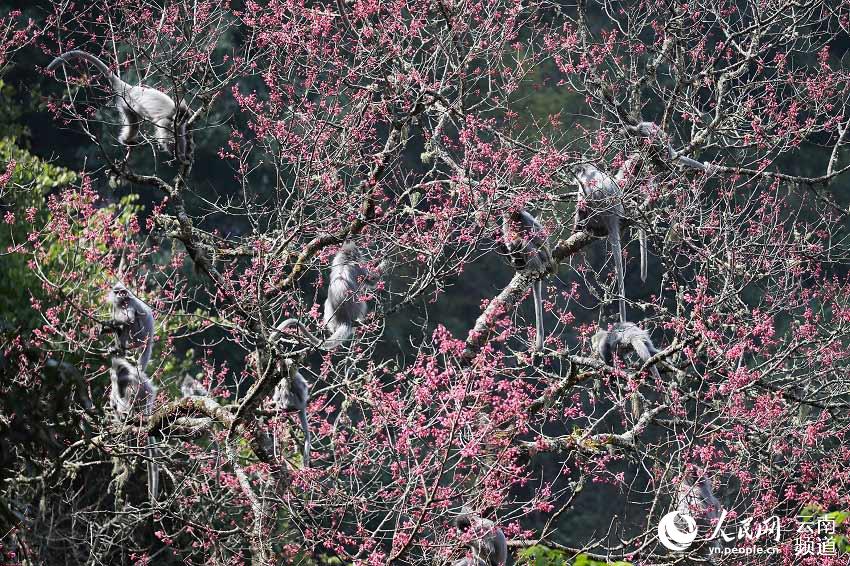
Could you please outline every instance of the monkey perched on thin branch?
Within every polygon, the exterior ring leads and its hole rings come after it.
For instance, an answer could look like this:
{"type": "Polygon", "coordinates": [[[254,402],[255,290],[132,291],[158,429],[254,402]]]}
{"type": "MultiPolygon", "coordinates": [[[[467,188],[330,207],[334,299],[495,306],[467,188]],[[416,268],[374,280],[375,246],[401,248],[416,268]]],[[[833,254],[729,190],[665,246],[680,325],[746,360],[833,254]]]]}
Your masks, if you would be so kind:
{"type": "MultiPolygon", "coordinates": [[[[364,319],[368,311],[367,303],[359,298],[361,290],[374,288],[379,276],[370,274],[362,265],[363,259],[360,251],[352,241],[344,244],[335,256],[332,263],[327,296],[324,305],[324,323],[330,335],[324,340],[312,334],[304,324],[296,319],[287,319],[277,327],[278,333],[290,327],[297,327],[313,346],[329,350],[334,350],[350,338],[353,333],[354,324],[364,319]]],[[[272,341],[279,335],[275,331],[272,335],[272,341]]],[[[379,266],[379,272],[383,265],[379,266]]]]}
{"type": "Polygon", "coordinates": [[[575,168],[573,173],[579,184],[579,195],[576,207],[575,230],[584,230],[596,236],[606,236],[611,245],[618,288],[620,323],[626,322],[624,271],[622,256],[621,229],[624,216],[623,195],[621,187],[609,176],[590,164],[583,164],[575,168]]]}
{"type": "Polygon", "coordinates": [[[138,364],[140,372],[145,372],[151,357],[154,338],[154,329],[155,323],[152,309],[143,301],[130,292],[121,282],[115,284],[107,296],[107,301],[111,307],[111,322],[114,326],[113,330],[116,334],[119,355],[124,356],[128,347],[137,348],[144,345],[145,349],[139,359],[138,364]]]}
{"type": "MultiPolygon", "coordinates": [[[[599,329],[591,339],[592,349],[607,365],[613,365],[613,356],[621,348],[631,348],[645,364],[659,352],[650,339],[649,334],[634,323],[627,322],[625,323],[615,323],[610,330],[599,329]]],[[[636,418],[641,412],[640,402],[636,392],[632,397],[632,412],[636,418]]],[[[660,375],[656,365],[651,365],[650,370],[656,379],[660,379],[660,375]]]]}
{"type": "Polygon", "coordinates": [[[677,154],[669,138],[655,122],[642,121],[634,125],[626,125],[625,130],[631,134],[647,138],[656,138],[665,148],[668,159],[677,159],[673,163],[677,162],[685,167],[696,170],[711,173],[712,169],[709,163],[700,162],[686,156],[677,154]]]}
{"type": "MultiPolygon", "coordinates": [[[[555,264],[542,226],[532,214],[523,209],[518,211],[506,214],[503,218],[502,233],[503,244],[514,265],[517,269],[528,269],[536,271],[544,270],[549,273],[555,271],[555,264]]],[[[543,281],[542,277],[535,280],[532,289],[535,313],[536,331],[534,350],[539,352],[543,350],[544,343],[543,312],[543,281]]]]}
{"type": "Polygon", "coordinates": [[[156,89],[141,85],[134,86],[125,82],[99,58],[83,50],[72,50],[58,56],[48,65],[47,70],[52,70],[59,65],[67,63],[74,59],[82,59],[92,64],[109,82],[111,90],[115,97],[115,104],[120,116],[121,131],[118,136],[119,142],[127,147],[137,144],[140,127],[143,120],[154,125],[154,139],[162,150],[170,153],[183,163],[191,160],[192,146],[191,134],[186,127],[191,113],[185,102],[181,101],[178,106],[171,97],[156,89]]]}

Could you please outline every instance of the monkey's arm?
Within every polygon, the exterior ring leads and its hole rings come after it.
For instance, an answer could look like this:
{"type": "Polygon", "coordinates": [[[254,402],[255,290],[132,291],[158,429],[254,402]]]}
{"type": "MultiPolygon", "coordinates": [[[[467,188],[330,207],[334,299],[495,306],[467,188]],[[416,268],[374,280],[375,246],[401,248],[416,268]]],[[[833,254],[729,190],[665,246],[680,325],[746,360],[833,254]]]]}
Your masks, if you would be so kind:
{"type": "Polygon", "coordinates": [[[136,320],[141,321],[143,338],[145,342],[145,348],[139,359],[139,365],[142,371],[145,371],[148,364],[151,358],[154,339],[155,337],[155,321],[152,310],[140,300],[134,308],[135,310],[136,320]]]}
{"type": "Polygon", "coordinates": [[[100,335],[109,334],[114,334],[114,345],[106,351],[110,355],[118,355],[122,357],[125,355],[128,346],[130,330],[127,324],[122,323],[115,320],[101,322],[100,335]]]}

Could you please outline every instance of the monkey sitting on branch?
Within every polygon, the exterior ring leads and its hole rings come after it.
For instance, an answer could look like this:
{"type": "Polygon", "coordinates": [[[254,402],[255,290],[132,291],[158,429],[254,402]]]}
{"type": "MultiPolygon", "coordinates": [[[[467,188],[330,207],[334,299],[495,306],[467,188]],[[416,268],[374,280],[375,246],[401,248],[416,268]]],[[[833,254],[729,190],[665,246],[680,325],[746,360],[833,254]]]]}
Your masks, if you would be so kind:
{"type": "MultiPolygon", "coordinates": [[[[532,214],[523,209],[518,211],[506,214],[503,218],[502,233],[502,242],[506,251],[517,270],[526,269],[551,273],[557,269],[542,226],[532,214]]],[[[543,281],[542,276],[534,281],[532,289],[535,313],[536,332],[534,350],[538,352],[543,350],[545,337],[543,323],[543,281]]]]}
{"type": "MultiPolygon", "coordinates": [[[[110,374],[111,387],[109,404],[120,419],[125,420],[136,412],[141,411],[145,418],[149,419],[153,412],[156,395],[156,389],[147,375],[136,366],[121,357],[116,357],[112,359],[110,374]]],[[[155,460],[157,452],[154,440],[146,437],[148,464],[147,462],[149,498],[152,504],[156,501],[159,491],[159,467],[155,460]]]]}
{"type": "MultiPolygon", "coordinates": [[[[324,305],[324,324],[330,334],[328,338],[322,339],[315,335],[299,320],[292,318],[286,320],[277,327],[277,331],[271,335],[273,342],[281,331],[291,327],[297,327],[313,346],[329,351],[335,350],[352,336],[355,323],[364,320],[368,311],[368,304],[359,297],[363,289],[373,289],[377,283],[379,275],[370,274],[362,265],[362,255],[355,243],[349,242],[344,244],[335,256],[332,263],[327,296],[324,305]]],[[[379,273],[384,266],[383,261],[379,268],[379,273]]]]}
{"type": "MultiPolygon", "coordinates": [[[[613,365],[614,355],[620,348],[631,348],[645,364],[659,352],[652,342],[648,333],[632,322],[622,322],[613,324],[610,330],[599,329],[591,339],[593,351],[608,365],[613,365]]],[[[634,416],[638,417],[641,411],[638,395],[635,393],[632,398],[632,411],[634,416]]],[[[654,364],[650,366],[650,370],[656,379],[661,379],[657,368],[654,364]]]]}
{"type": "Polygon", "coordinates": [[[309,385],[301,373],[296,370],[290,379],[288,372],[284,372],[286,376],[275,389],[272,398],[277,410],[281,412],[298,412],[300,423],[304,437],[302,456],[304,467],[310,467],[311,447],[311,437],[307,417],[307,406],[309,402],[309,385]]]}
{"type": "MultiPolygon", "coordinates": [[[[249,357],[250,364],[254,366],[259,378],[270,374],[277,382],[272,397],[274,408],[278,413],[298,412],[299,419],[304,438],[302,454],[302,460],[305,467],[309,467],[311,454],[311,438],[307,415],[307,408],[310,398],[309,384],[297,368],[296,362],[280,357],[272,346],[272,357],[261,355],[259,350],[252,353],[249,357]]],[[[278,453],[278,441],[276,433],[271,440],[271,446],[276,458],[278,453]]],[[[276,332],[273,339],[278,337],[276,332]]]]}
{"type": "Polygon", "coordinates": [[[118,282],[112,288],[107,297],[107,302],[111,308],[111,318],[109,331],[116,333],[117,350],[118,356],[125,356],[128,348],[136,348],[144,346],[144,350],[138,361],[138,368],[140,372],[145,372],[152,355],[155,322],[152,309],[143,301],[130,292],[122,283],[118,282]]]}

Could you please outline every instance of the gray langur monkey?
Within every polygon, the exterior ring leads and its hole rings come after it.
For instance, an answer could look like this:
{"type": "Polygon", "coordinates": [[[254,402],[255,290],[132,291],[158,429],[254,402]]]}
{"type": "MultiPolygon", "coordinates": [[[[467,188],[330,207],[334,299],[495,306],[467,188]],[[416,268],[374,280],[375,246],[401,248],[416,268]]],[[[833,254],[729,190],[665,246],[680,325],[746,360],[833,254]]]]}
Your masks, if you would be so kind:
{"type": "Polygon", "coordinates": [[[576,230],[582,229],[597,237],[606,236],[611,245],[618,288],[619,312],[620,322],[624,323],[626,319],[624,276],[621,239],[621,229],[624,213],[622,188],[611,178],[591,164],[583,164],[574,168],[573,174],[578,182],[579,190],[576,208],[575,225],[576,230]]]}
{"type": "MultiPolygon", "coordinates": [[[[555,264],[543,227],[526,209],[513,212],[503,215],[502,232],[502,238],[503,244],[514,266],[518,269],[529,269],[535,271],[545,271],[549,273],[555,272],[555,264]]],[[[534,281],[532,288],[534,304],[536,327],[534,350],[539,352],[543,350],[544,343],[543,312],[543,280],[542,276],[534,281]]]]}
{"type": "Polygon", "coordinates": [[[124,356],[128,347],[135,348],[145,345],[145,349],[139,358],[138,365],[141,372],[145,372],[151,357],[154,338],[154,329],[155,323],[152,309],[143,301],[130,292],[121,282],[114,284],[107,297],[107,301],[111,306],[112,323],[116,326],[115,331],[120,355],[124,356]]]}
{"type": "Polygon", "coordinates": [[[145,348],[139,359],[139,369],[144,373],[151,358],[155,331],[155,321],[152,309],[144,302],[127,289],[121,282],[114,284],[107,297],[107,301],[111,306],[112,323],[116,326],[116,338],[121,355],[125,353],[128,347],[137,348],[143,345],[145,348]]]}
{"type": "Polygon", "coordinates": [[[711,172],[711,165],[708,163],[700,162],[683,155],[678,155],[668,137],[664,134],[659,126],[653,122],[642,121],[635,125],[626,125],[625,130],[635,135],[648,138],[657,137],[661,140],[662,144],[666,146],[667,157],[672,160],[676,160],[684,166],[693,169],[709,173],[711,172]]]}
{"type": "MultiPolygon", "coordinates": [[[[648,361],[659,352],[650,339],[649,334],[634,323],[626,322],[613,324],[611,330],[605,330],[601,328],[591,338],[592,349],[606,364],[613,365],[613,357],[619,348],[631,348],[645,364],[648,361]]],[[[636,391],[632,398],[632,412],[635,417],[639,417],[641,410],[639,399],[636,391]]],[[[660,375],[656,365],[651,365],[650,370],[656,379],[660,379],[660,375]]]]}
{"type": "Polygon", "coordinates": [[[693,474],[687,473],[681,481],[677,495],[677,510],[679,514],[697,515],[709,521],[718,520],[724,508],[714,494],[711,479],[704,476],[694,479],[693,474]]]}
{"type": "MultiPolygon", "coordinates": [[[[691,472],[686,472],[679,486],[676,496],[676,509],[678,516],[676,523],[678,527],[688,531],[688,527],[680,517],[689,516],[694,517],[701,522],[712,526],[719,520],[723,512],[723,506],[714,494],[712,482],[709,478],[704,476],[696,478],[691,472]]],[[[721,537],[710,542],[711,547],[719,549],[721,545],[721,537]]],[[[713,556],[709,553],[709,563],[715,563],[713,556]]]]}
{"type": "MultiPolygon", "coordinates": [[[[362,255],[355,243],[349,242],[343,245],[332,261],[327,297],[324,304],[324,314],[323,318],[326,329],[330,334],[328,338],[324,340],[312,334],[304,324],[296,319],[288,319],[279,325],[271,337],[273,342],[281,331],[294,326],[316,347],[322,347],[326,350],[334,350],[350,338],[353,333],[354,324],[364,319],[368,311],[367,303],[359,298],[359,294],[363,288],[374,289],[379,276],[370,274],[362,265],[362,255]]],[[[379,272],[383,269],[383,261],[379,267],[379,272]]]]}
{"type": "MultiPolygon", "coordinates": [[[[285,412],[297,411],[304,436],[304,442],[302,455],[305,468],[310,466],[311,446],[311,437],[307,417],[307,407],[309,400],[309,385],[301,373],[296,370],[291,380],[287,378],[276,386],[272,399],[278,411],[285,412]]],[[[283,372],[288,376],[288,372],[283,372]]],[[[275,447],[277,443],[275,438],[275,447]]]]}
{"type": "Polygon", "coordinates": [[[118,136],[119,142],[127,147],[137,143],[140,126],[143,121],[152,123],[155,131],[154,138],[161,149],[184,162],[191,159],[191,134],[187,129],[186,123],[190,114],[188,106],[182,100],[178,106],[171,97],[156,89],[141,85],[131,85],[125,82],[99,58],[83,50],[72,50],[58,56],[48,65],[47,70],[52,70],[59,65],[67,63],[74,59],[82,59],[94,65],[108,81],[115,98],[115,103],[120,116],[121,130],[118,136]]]}
{"type": "Polygon", "coordinates": [[[186,374],[183,379],[180,386],[181,394],[183,398],[197,396],[204,397],[209,396],[209,392],[200,381],[186,374]]]}
{"type": "Polygon", "coordinates": [[[453,566],[502,566],[506,564],[508,552],[506,539],[503,531],[490,520],[475,516],[465,510],[454,520],[456,527],[462,531],[470,530],[473,537],[469,544],[472,554],[472,558],[466,557],[455,562],[453,566]]]}
{"type": "MultiPolygon", "coordinates": [[[[119,417],[125,418],[140,409],[148,420],[152,416],[156,395],[156,389],[145,373],[122,357],[113,357],[110,372],[111,389],[110,394],[110,405],[119,417]]],[[[153,503],[158,498],[159,488],[159,467],[155,460],[157,452],[154,440],[148,437],[147,442],[147,453],[148,461],[147,466],[149,499],[153,503]]]]}

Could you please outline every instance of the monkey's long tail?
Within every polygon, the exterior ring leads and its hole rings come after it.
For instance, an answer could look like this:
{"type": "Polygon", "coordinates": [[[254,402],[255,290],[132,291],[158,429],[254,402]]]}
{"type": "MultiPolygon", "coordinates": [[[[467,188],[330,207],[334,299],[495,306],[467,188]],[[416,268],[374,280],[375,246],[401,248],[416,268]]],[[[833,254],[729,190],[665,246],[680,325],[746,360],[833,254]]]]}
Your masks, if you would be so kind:
{"type": "Polygon", "coordinates": [[[175,132],[173,154],[182,163],[189,163],[193,161],[194,153],[194,142],[192,134],[187,125],[188,120],[191,118],[191,112],[185,102],[181,101],[177,108],[174,119],[175,132]]]}
{"type": "Polygon", "coordinates": [[[647,244],[647,234],[645,229],[639,229],[640,253],[641,255],[640,259],[641,263],[640,274],[642,282],[646,282],[647,276],[648,251],[647,244]]]}
{"type": "MultiPolygon", "coordinates": [[[[683,155],[679,155],[677,158],[678,162],[685,166],[693,169],[708,172],[710,167],[706,163],[700,162],[683,155]]],[[[668,149],[668,156],[672,159],[676,156],[676,152],[672,144],[668,141],[667,147],[668,149]]]]}
{"type": "Polygon", "coordinates": [[[310,467],[311,445],[311,438],[310,431],[307,419],[306,407],[302,407],[299,412],[299,415],[302,429],[305,437],[303,451],[303,463],[304,467],[310,467]]]}
{"type": "MultiPolygon", "coordinates": [[[[149,501],[153,507],[158,499],[159,491],[159,465],[156,460],[159,454],[156,444],[157,444],[155,436],[149,435],[147,439],[147,455],[148,461],[147,465],[148,481],[148,487],[149,501]]],[[[150,418],[151,412],[149,409],[147,417],[150,418]]]]}
{"type": "Polygon", "coordinates": [[[51,70],[60,64],[69,62],[75,58],[82,59],[90,63],[94,66],[110,81],[110,85],[116,93],[121,93],[124,83],[118,75],[110,70],[108,66],[99,58],[85,51],[79,50],[72,50],[62,54],[57,57],[48,65],[47,70],[51,70]]]}
{"type": "Polygon", "coordinates": [[[330,351],[335,349],[340,346],[343,342],[347,341],[353,333],[353,325],[349,322],[343,322],[338,324],[332,334],[325,342],[325,349],[330,351]]]}
{"type": "Polygon", "coordinates": [[[148,475],[149,498],[152,505],[154,504],[158,498],[159,490],[159,464],[154,460],[158,454],[154,437],[150,436],[148,439],[148,447],[147,454],[149,461],[147,465],[148,475]]]}
{"type": "Polygon", "coordinates": [[[539,352],[543,350],[544,344],[543,310],[542,304],[543,298],[543,283],[542,279],[537,279],[533,285],[533,295],[536,323],[535,351],[539,352]]]}
{"type": "MultiPolygon", "coordinates": [[[[159,451],[156,446],[156,437],[150,433],[145,439],[147,447],[146,453],[148,460],[148,497],[152,508],[156,503],[156,501],[159,496],[159,465],[156,461],[159,451]]],[[[150,382],[143,372],[140,375],[148,384],[146,388],[147,400],[146,398],[144,408],[146,424],[150,426],[151,418],[156,400],[156,389],[150,382]]]]}
{"type": "Polygon", "coordinates": [[[153,340],[154,342],[153,331],[148,337],[147,336],[145,349],[139,359],[138,366],[142,372],[146,372],[146,368],[150,361],[152,354],[153,340]]]}
{"type": "MultiPolygon", "coordinates": [[[[148,435],[146,440],[147,446],[146,454],[148,459],[147,465],[148,481],[148,489],[149,499],[151,506],[155,505],[159,492],[159,465],[156,460],[159,452],[156,446],[157,442],[154,435],[148,435]]],[[[147,423],[150,424],[150,419],[152,415],[156,396],[156,389],[149,385],[148,396],[144,407],[147,423]]]]}
{"type": "Polygon", "coordinates": [[[608,235],[612,248],[612,252],[614,259],[615,274],[618,280],[619,304],[619,314],[621,323],[626,323],[625,293],[624,282],[624,270],[620,237],[616,226],[611,228],[608,235]]]}

